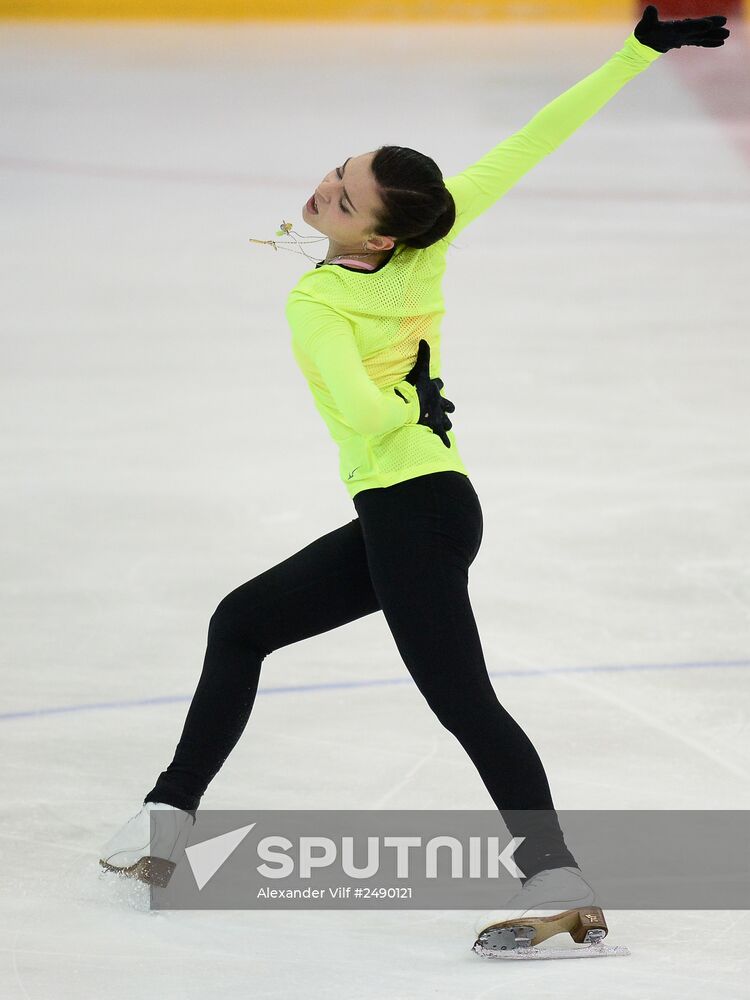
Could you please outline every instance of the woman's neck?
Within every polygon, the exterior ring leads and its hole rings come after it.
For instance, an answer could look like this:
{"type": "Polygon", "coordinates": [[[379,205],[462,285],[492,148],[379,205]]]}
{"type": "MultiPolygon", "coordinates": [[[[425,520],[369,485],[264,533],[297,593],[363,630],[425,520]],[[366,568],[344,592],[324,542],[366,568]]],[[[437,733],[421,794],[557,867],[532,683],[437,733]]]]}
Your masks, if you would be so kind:
{"type": "Polygon", "coordinates": [[[337,258],[351,258],[377,267],[392,251],[392,248],[388,250],[379,252],[359,250],[348,251],[343,247],[330,243],[328,251],[325,259],[328,263],[337,258]]]}

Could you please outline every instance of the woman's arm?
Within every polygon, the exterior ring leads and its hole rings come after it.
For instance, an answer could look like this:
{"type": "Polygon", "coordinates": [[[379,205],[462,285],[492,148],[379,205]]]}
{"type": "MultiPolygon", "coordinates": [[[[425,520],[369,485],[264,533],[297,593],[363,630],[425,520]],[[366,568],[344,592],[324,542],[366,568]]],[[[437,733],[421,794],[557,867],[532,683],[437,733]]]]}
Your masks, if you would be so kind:
{"type": "MultiPolygon", "coordinates": [[[[362,362],[351,325],[347,320],[323,304],[293,292],[287,301],[286,314],[293,336],[294,343],[312,363],[319,374],[343,421],[356,432],[365,436],[381,435],[405,424],[416,424],[421,414],[417,388],[409,382],[402,381],[387,389],[382,389],[371,380],[362,362]]],[[[313,384],[308,380],[317,404],[320,400],[313,384]]]]}
{"type": "Polygon", "coordinates": [[[661,53],[641,43],[632,32],[622,48],[602,66],[548,104],[531,119],[526,126],[495,147],[477,162],[461,173],[444,181],[455,199],[457,213],[456,224],[447,237],[448,242],[478,216],[489,208],[534,166],[558,147],[605,104],[629,81],[661,57],[661,53]]]}

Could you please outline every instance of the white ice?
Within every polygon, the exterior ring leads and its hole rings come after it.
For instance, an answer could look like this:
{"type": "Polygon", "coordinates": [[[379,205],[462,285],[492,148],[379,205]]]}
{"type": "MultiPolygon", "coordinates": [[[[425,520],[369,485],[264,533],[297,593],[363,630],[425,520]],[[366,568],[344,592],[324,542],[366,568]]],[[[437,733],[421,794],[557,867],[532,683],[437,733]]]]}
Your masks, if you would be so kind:
{"type": "MultiPolygon", "coordinates": [[[[208,619],[224,594],[357,514],[337,476],[336,454],[293,361],[283,309],[286,294],[309,261],[249,244],[248,237],[271,238],[283,219],[310,237],[300,211],[322,176],[344,158],[391,142],[433,155],[447,177],[467,166],[621,47],[633,23],[405,26],[5,22],[0,36],[2,228],[2,524],[3,674],[0,930],[0,993],[7,1000],[347,997],[376,1000],[609,997],[748,997],[748,912],[620,912],[610,916],[610,942],[629,945],[631,958],[531,965],[482,961],[471,953],[473,911],[148,912],[138,886],[112,887],[98,878],[98,848],[138,807],[172,753],[202,664],[208,619]]],[[[472,601],[499,698],[527,730],[543,757],[558,808],[750,809],[749,269],[750,189],[747,41],[738,23],[730,47],[671,52],[636,79],[464,234],[448,258],[442,371],[461,452],[483,506],[486,533],[470,577],[472,601]]],[[[269,656],[251,724],[203,800],[205,808],[493,808],[484,786],[455,739],[437,723],[407,675],[381,614],[269,656]],[[325,687],[350,679],[394,684],[325,687]]]]}

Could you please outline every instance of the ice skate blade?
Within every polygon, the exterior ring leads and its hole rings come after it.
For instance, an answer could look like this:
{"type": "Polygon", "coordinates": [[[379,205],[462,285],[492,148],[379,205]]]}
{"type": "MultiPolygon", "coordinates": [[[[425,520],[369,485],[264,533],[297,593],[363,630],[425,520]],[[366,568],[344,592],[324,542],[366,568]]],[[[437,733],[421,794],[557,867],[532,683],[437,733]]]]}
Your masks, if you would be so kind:
{"type": "Polygon", "coordinates": [[[160,858],[147,856],[139,859],[135,864],[128,867],[117,867],[109,864],[100,858],[98,863],[105,869],[129,877],[135,878],[147,884],[163,888],[167,886],[177,863],[160,858]]]}
{"type": "Polygon", "coordinates": [[[629,948],[622,946],[601,944],[595,945],[576,945],[564,948],[542,947],[524,947],[501,951],[497,951],[484,948],[477,940],[472,950],[484,958],[507,960],[550,960],[555,959],[630,956],[629,948]]]}

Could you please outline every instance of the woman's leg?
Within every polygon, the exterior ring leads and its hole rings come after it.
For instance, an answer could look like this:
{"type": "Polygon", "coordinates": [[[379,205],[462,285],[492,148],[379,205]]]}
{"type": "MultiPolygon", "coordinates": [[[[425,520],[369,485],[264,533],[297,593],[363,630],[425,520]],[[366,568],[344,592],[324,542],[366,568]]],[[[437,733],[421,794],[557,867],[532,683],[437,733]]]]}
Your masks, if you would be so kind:
{"type": "Polygon", "coordinates": [[[236,744],[247,724],[255,698],[263,659],[274,650],[330,630],[380,610],[371,582],[359,519],[355,520],[321,537],[282,562],[240,586],[223,598],[210,620],[203,669],[172,762],[143,801],[159,801],[189,811],[197,809],[201,796],[236,744]]]}
{"type": "Polygon", "coordinates": [[[545,868],[577,864],[564,844],[543,765],[530,739],[499,702],[487,672],[481,642],[468,595],[468,568],[479,550],[483,529],[481,506],[469,478],[457,472],[441,472],[418,477],[385,489],[364,490],[355,496],[373,586],[404,663],[439,721],[456,736],[471,758],[512,835],[527,837],[513,856],[527,878],[545,868]]]}

